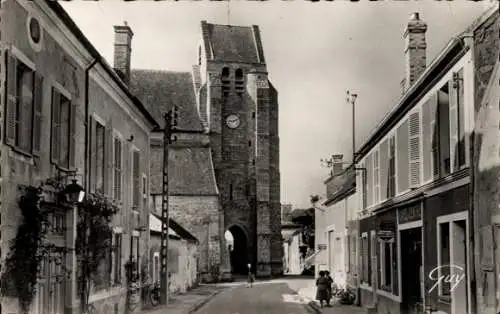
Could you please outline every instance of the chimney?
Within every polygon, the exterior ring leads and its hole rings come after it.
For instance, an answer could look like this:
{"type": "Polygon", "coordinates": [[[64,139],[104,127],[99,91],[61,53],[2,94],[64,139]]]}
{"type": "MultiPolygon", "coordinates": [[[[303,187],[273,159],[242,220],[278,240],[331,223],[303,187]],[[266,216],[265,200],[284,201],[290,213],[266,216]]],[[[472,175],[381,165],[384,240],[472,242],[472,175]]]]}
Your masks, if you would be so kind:
{"type": "Polygon", "coordinates": [[[123,26],[114,26],[115,36],[114,64],[114,69],[122,79],[128,87],[130,80],[131,49],[131,41],[133,36],[133,32],[125,21],[123,26]]]}
{"type": "Polygon", "coordinates": [[[419,18],[419,13],[416,12],[412,14],[404,33],[403,37],[405,41],[406,75],[404,81],[404,89],[403,93],[409,89],[425,70],[426,66],[426,40],[425,36],[427,28],[427,24],[419,18]]]}
{"type": "Polygon", "coordinates": [[[332,176],[333,176],[337,175],[343,171],[343,155],[341,154],[335,154],[337,155],[332,155],[332,165],[333,163],[332,176]]]}

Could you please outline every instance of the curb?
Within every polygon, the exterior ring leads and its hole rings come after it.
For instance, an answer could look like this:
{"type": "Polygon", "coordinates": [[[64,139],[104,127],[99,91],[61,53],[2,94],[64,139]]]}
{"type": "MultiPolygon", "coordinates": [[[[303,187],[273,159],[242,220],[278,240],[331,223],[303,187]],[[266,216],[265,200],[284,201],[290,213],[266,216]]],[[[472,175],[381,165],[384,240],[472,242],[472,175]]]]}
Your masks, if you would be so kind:
{"type": "Polygon", "coordinates": [[[204,299],[193,305],[187,312],[189,314],[195,313],[198,310],[202,307],[207,303],[221,292],[227,289],[220,289],[218,290],[213,292],[208,296],[204,299]]]}
{"type": "Polygon", "coordinates": [[[314,314],[321,314],[322,312],[322,311],[319,305],[314,301],[304,297],[299,294],[299,299],[304,302],[307,302],[307,304],[304,304],[304,306],[309,313],[314,314]]]}

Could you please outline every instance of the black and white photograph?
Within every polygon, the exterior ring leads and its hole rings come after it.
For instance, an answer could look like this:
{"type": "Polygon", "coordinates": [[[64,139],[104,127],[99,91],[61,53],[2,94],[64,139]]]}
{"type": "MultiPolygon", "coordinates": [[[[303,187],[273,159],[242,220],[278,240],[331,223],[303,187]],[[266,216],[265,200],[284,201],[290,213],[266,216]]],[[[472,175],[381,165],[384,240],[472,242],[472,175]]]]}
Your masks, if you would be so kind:
{"type": "Polygon", "coordinates": [[[500,314],[500,2],[496,0],[103,0],[0,0],[0,314],[500,314]]]}

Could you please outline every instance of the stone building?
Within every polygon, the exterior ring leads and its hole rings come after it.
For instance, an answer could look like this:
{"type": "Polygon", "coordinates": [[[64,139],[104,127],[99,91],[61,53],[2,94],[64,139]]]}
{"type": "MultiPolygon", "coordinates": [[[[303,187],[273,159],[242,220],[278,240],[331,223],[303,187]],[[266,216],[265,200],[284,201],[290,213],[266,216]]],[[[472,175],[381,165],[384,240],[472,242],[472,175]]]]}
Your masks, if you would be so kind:
{"type": "MultiPolygon", "coordinates": [[[[231,278],[230,255],[224,240],[224,231],[229,230],[234,237],[233,262],[233,271],[245,274],[247,263],[251,263],[258,277],[282,274],[282,243],[280,229],[280,183],[277,92],[269,81],[258,26],[246,27],[208,24],[204,20],[201,24],[202,34],[198,48],[198,61],[191,73],[124,68],[123,73],[130,73],[132,91],[143,101],[161,126],[163,114],[175,105],[179,111],[177,131],[177,142],[173,144],[169,157],[169,169],[172,186],[170,206],[172,217],[200,239],[200,252],[207,252],[208,258],[200,255],[200,272],[203,280],[208,281],[231,278]]],[[[161,137],[159,132],[151,142],[153,154],[151,185],[153,207],[160,213],[162,184],[161,169],[163,155],[161,137]]],[[[130,45],[130,40],[125,40],[122,44],[130,45]]]]}
{"type": "MultiPolygon", "coordinates": [[[[170,274],[169,283],[169,290],[171,294],[181,293],[185,293],[198,284],[198,247],[199,241],[194,236],[172,219],[169,219],[169,270],[170,274]]],[[[150,275],[152,283],[160,283],[160,271],[161,229],[161,216],[151,213],[150,218],[150,275]]]]}
{"type": "Polygon", "coordinates": [[[470,170],[472,163],[469,151],[473,145],[470,137],[474,129],[474,107],[477,88],[476,58],[472,36],[484,19],[495,11],[489,11],[465,31],[453,38],[429,65],[426,59],[426,23],[421,20],[418,13],[413,14],[404,33],[407,74],[402,84],[404,94],[394,108],[372,133],[356,154],[355,167],[365,171],[357,171],[356,194],[361,205],[359,226],[360,238],[360,300],[363,306],[373,308],[376,312],[405,313],[421,313],[424,309],[452,313],[473,313],[476,293],[473,289],[474,279],[474,260],[472,247],[475,236],[473,226],[470,170]],[[452,290],[450,283],[438,281],[439,276],[453,275],[462,278],[452,290]]]}
{"type": "MultiPolygon", "coordinates": [[[[142,104],[130,94],[126,85],[86,38],[57,2],[13,0],[1,2],[1,84],[0,111],[5,113],[1,125],[2,208],[1,213],[1,261],[3,267],[9,252],[9,243],[16,235],[18,226],[24,222],[18,203],[23,191],[18,189],[21,185],[37,186],[44,180],[53,179],[66,186],[73,178],[78,180],[87,193],[99,191],[118,205],[120,211],[113,221],[112,245],[98,275],[99,281],[93,280],[89,301],[99,313],[124,312],[126,295],[124,266],[129,257],[135,255],[138,261],[147,251],[149,233],[142,234],[137,230],[148,223],[149,131],[159,126],[142,104]]],[[[57,197],[60,191],[53,189],[43,195],[42,210],[47,210],[51,223],[44,243],[53,245],[44,258],[37,283],[37,291],[29,313],[74,313],[79,311],[79,296],[77,292],[77,260],[74,252],[77,220],[76,208],[57,197]]],[[[19,312],[19,297],[2,297],[2,312],[19,312]]]]}
{"type": "Polygon", "coordinates": [[[476,307],[472,307],[475,313],[498,313],[500,309],[499,285],[500,255],[496,243],[500,242],[499,223],[499,185],[498,180],[500,173],[499,169],[500,163],[499,155],[500,83],[500,16],[498,2],[492,9],[495,13],[485,15],[471,32],[474,40],[473,54],[476,73],[474,84],[474,134],[471,142],[475,144],[471,148],[472,172],[471,181],[473,197],[472,201],[474,222],[473,226],[475,238],[474,251],[475,272],[471,274],[476,280],[476,290],[471,292],[476,294],[476,307]]]}

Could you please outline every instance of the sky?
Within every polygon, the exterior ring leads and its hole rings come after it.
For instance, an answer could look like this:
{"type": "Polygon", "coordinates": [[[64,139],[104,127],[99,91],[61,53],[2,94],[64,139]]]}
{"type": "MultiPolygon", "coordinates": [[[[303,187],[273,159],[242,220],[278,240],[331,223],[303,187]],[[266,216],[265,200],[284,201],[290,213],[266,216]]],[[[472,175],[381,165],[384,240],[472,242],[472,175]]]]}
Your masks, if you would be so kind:
{"type": "Polygon", "coordinates": [[[478,2],[464,0],[448,1],[391,1],[359,2],[337,1],[332,2],[284,1],[273,0],[264,2],[233,0],[228,2],[210,1],[145,1],[125,2],[120,0],[60,2],[100,53],[112,64],[113,58],[114,25],[123,25],[125,20],[133,31],[131,68],[158,69],[177,71],[189,71],[196,62],[197,44],[200,38],[200,22],[248,26],[259,25],[270,80],[279,92],[279,116],[281,195],[281,204],[292,203],[296,209],[309,206],[309,195],[325,193],[324,182],[330,171],[321,165],[320,159],[340,153],[348,163],[352,155],[352,108],[345,103],[346,89],[356,93],[356,148],[360,147],[377,124],[396,104],[401,95],[400,84],[405,68],[403,32],[412,12],[420,12],[420,18],[427,23],[427,59],[429,64],[453,36],[461,32],[494,1],[478,2]]]}

